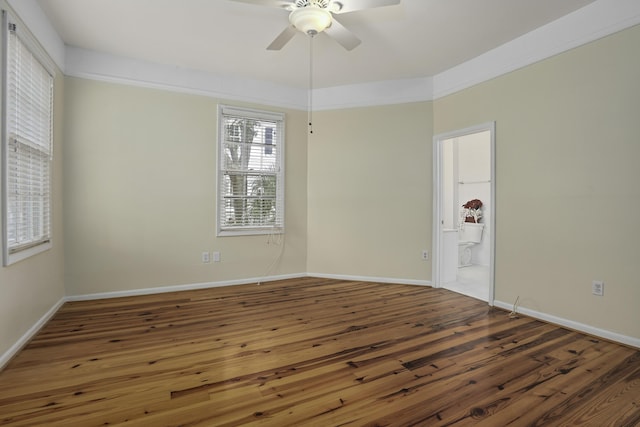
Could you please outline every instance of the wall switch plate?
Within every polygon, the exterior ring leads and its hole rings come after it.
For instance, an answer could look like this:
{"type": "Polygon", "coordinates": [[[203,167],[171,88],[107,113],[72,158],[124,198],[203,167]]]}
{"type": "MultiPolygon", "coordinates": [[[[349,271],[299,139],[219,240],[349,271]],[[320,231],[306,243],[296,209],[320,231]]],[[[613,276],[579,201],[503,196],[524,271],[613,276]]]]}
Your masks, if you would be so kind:
{"type": "Polygon", "coordinates": [[[422,253],[422,260],[429,260],[429,251],[427,250],[423,250],[422,253]]]}
{"type": "Polygon", "coordinates": [[[604,282],[602,281],[595,281],[595,279],[592,283],[592,293],[593,295],[602,296],[604,295],[604,282]]]}
{"type": "Polygon", "coordinates": [[[202,262],[203,263],[209,263],[210,261],[210,257],[209,252],[202,252],[201,256],[202,262]]]}
{"type": "Polygon", "coordinates": [[[220,252],[218,251],[214,251],[213,254],[213,261],[216,262],[220,262],[220,252]]]}

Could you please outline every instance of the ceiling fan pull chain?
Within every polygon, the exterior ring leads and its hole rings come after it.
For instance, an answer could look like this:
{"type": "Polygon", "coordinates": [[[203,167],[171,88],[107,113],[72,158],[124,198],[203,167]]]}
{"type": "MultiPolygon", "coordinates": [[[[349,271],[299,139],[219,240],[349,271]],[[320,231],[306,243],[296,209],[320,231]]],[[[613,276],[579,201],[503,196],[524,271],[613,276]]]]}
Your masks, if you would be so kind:
{"type": "Polygon", "coordinates": [[[309,34],[310,44],[309,42],[310,47],[309,50],[310,54],[309,61],[309,83],[308,106],[308,119],[309,133],[313,134],[312,118],[313,110],[313,44],[314,34],[309,34]]]}

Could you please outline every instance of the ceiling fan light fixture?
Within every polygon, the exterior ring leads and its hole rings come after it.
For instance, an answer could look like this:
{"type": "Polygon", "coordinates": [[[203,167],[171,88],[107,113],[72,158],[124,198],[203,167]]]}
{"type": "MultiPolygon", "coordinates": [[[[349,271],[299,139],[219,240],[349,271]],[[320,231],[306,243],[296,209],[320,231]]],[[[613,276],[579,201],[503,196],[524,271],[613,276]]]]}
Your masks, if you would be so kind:
{"type": "Polygon", "coordinates": [[[309,6],[293,10],[289,16],[290,23],[297,29],[305,34],[314,35],[323,31],[331,25],[332,19],[331,13],[325,9],[323,9],[313,6],[309,6]]]}

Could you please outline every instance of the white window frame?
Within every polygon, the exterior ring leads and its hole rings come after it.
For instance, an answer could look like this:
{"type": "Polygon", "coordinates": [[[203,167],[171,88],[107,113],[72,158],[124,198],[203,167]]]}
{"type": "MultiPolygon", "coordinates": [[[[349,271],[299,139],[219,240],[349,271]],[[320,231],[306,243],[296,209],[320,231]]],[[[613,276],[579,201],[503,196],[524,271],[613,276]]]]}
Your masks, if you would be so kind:
{"type": "MultiPolygon", "coordinates": [[[[257,110],[219,104],[218,110],[217,215],[217,236],[276,234],[285,233],[284,212],[285,208],[284,197],[285,190],[284,185],[284,141],[285,117],[284,113],[257,110]],[[270,128],[271,139],[267,142],[266,131],[261,135],[260,130],[252,142],[252,150],[260,149],[262,153],[273,154],[275,163],[270,170],[264,169],[255,169],[255,163],[240,165],[235,161],[233,169],[230,165],[227,149],[235,143],[227,139],[227,124],[229,120],[246,119],[260,123],[259,129],[265,129],[270,128]],[[273,218],[268,220],[255,219],[255,215],[249,219],[249,207],[251,200],[255,200],[255,195],[249,194],[248,184],[244,184],[245,191],[234,195],[229,179],[232,174],[243,174],[247,176],[272,176],[276,180],[275,199],[270,198],[269,203],[274,203],[273,218]],[[236,208],[232,206],[234,200],[242,199],[245,203],[241,209],[242,215],[236,224],[231,223],[230,218],[236,218],[234,214],[236,208]]],[[[252,160],[249,156],[248,162],[252,160]]]]}
{"type": "Polygon", "coordinates": [[[55,74],[53,63],[25,26],[7,10],[2,10],[2,17],[2,142],[2,192],[3,265],[7,266],[52,248],[52,199],[53,139],[53,89],[55,74]]]}

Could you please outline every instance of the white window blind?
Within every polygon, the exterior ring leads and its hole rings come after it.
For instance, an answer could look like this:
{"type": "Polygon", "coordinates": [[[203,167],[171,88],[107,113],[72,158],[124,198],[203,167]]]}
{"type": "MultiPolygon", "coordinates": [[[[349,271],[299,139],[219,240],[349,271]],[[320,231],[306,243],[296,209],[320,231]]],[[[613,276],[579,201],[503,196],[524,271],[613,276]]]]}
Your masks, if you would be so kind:
{"type": "Polygon", "coordinates": [[[3,153],[4,259],[6,265],[50,247],[51,237],[51,179],[53,104],[53,74],[43,63],[42,54],[37,45],[23,27],[13,22],[8,13],[4,11],[3,15],[5,52],[3,76],[4,89],[3,144],[3,153]]]}
{"type": "Polygon", "coordinates": [[[252,110],[220,105],[219,111],[218,166],[218,235],[282,233],[284,229],[284,114],[252,110]]]}

